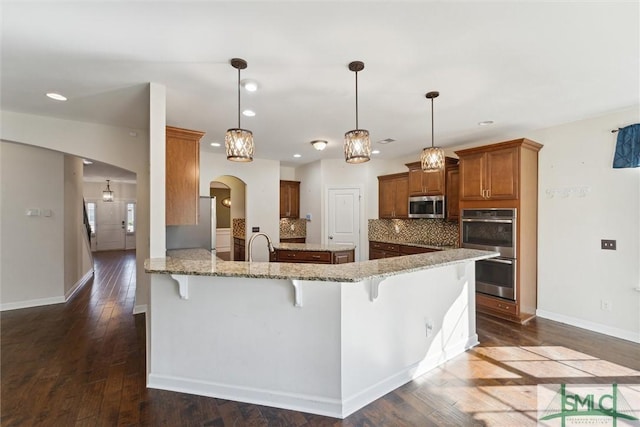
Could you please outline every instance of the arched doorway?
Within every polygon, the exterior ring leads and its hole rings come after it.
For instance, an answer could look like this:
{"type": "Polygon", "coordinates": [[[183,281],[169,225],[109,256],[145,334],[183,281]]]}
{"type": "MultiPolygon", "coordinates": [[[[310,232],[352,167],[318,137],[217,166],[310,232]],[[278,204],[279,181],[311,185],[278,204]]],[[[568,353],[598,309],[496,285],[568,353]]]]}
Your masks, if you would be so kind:
{"type": "Polygon", "coordinates": [[[246,183],[237,177],[228,175],[224,175],[216,178],[210,182],[210,196],[216,199],[216,246],[216,253],[219,258],[226,260],[244,260],[244,241],[246,237],[245,205],[246,183]]]}

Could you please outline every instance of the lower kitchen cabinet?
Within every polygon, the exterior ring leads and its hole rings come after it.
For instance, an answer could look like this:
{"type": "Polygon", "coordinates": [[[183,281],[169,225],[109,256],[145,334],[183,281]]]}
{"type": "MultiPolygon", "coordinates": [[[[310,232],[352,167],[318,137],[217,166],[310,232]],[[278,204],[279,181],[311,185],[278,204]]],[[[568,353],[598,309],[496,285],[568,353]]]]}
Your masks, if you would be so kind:
{"type": "Polygon", "coordinates": [[[280,238],[280,242],[283,243],[306,243],[306,238],[304,237],[297,237],[295,238],[280,238]]]}
{"type": "Polygon", "coordinates": [[[233,240],[233,255],[234,253],[233,260],[236,261],[244,261],[245,259],[245,239],[234,237],[233,240]]]}
{"type": "Polygon", "coordinates": [[[339,264],[343,263],[354,262],[354,250],[336,251],[320,251],[294,250],[276,249],[271,261],[281,262],[298,263],[334,264],[339,264]]]}
{"type": "Polygon", "coordinates": [[[371,241],[369,243],[369,260],[395,257],[399,256],[417,254],[433,252],[439,249],[434,249],[415,246],[381,242],[371,241]]]}
{"type": "Polygon", "coordinates": [[[478,311],[490,314],[497,314],[501,317],[512,317],[519,322],[521,320],[517,317],[519,313],[518,305],[514,302],[504,300],[500,298],[496,298],[480,293],[476,293],[476,306],[478,311]]]}

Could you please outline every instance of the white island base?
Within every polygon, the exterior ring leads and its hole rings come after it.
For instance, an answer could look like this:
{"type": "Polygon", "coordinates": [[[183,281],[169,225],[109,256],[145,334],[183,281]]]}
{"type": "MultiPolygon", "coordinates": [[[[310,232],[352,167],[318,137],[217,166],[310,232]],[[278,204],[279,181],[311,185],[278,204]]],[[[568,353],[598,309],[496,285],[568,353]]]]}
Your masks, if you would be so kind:
{"type": "Polygon", "coordinates": [[[178,283],[167,274],[154,274],[151,294],[148,387],[189,393],[343,418],[398,387],[478,344],[475,321],[475,272],[473,260],[428,269],[398,274],[383,279],[375,278],[350,283],[238,277],[182,276],[182,299],[178,283]]]}

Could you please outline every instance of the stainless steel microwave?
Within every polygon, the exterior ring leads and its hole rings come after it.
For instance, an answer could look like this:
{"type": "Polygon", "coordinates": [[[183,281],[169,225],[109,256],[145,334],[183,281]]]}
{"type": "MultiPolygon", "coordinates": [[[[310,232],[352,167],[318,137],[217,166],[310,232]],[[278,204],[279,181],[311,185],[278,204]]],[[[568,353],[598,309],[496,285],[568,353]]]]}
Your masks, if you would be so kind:
{"type": "Polygon", "coordinates": [[[408,206],[409,218],[445,218],[445,195],[439,195],[437,196],[417,196],[409,197],[408,206]]]}

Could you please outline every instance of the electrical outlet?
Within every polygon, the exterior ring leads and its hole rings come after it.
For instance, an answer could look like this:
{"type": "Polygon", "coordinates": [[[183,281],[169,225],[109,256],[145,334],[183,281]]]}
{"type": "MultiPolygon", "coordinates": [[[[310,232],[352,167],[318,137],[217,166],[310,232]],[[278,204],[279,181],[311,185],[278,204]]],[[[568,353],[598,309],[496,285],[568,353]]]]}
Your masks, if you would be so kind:
{"type": "Polygon", "coordinates": [[[601,242],[601,249],[606,250],[616,250],[616,240],[608,240],[602,239],[601,242]]]}
{"type": "Polygon", "coordinates": [[[425,327],[426,333],[426,337],[429,338],[432,336],[433,332],[433,324],[430,322],[426,322],[425,327]]]}
{"type": "Polygon", "coordinates": [[[604,311],[612,311],[612,305],[611,301],[607,300],[601,300],[601,309],[604,311]]]}

